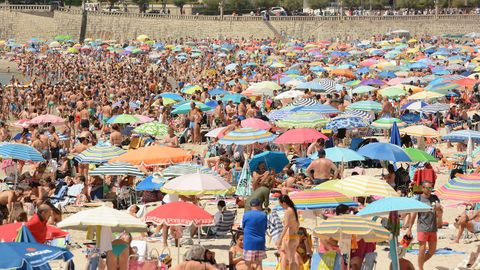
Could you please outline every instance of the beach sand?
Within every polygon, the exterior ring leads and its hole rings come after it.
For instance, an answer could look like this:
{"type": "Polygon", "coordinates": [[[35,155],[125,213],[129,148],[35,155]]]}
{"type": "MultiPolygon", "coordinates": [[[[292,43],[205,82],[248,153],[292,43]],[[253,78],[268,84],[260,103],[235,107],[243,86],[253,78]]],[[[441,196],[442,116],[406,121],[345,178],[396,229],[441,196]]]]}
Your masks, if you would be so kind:
{"type": "MultiPolygon", "coordinates": [[[[450,248],[455,251],[468,252],[474,249],[480,242],[469,240],[468,241],[462,240],[460,244],[453,244],[451,239],[455,234],[456,231],[452,224],[448,228],[440,229],[438,233],[438,248],[450,248]]],[[[213,250],[216,254],[217,263],[228,263],[228,253],[231,236],[211,239],[201,239],[201,244],[207,248],[213,250]]],[[[467,255],[437,255],[425,264],[425,269],[452,269],[465,259],[467,255]]],[[[464,208],[454,206],[459,202],[449,201],[443,201],[444,211],[443,220],[453,224],[454,220],[464,208]]],[[[388,251],[383,250],[388,247],[387,243],[377,244],[377,250],[378,256],[376,269],[382,270],[388,268],[390,263],[388,251]]],[[[267,242],[268,251],[267,249],[268,258],[264,261],[265,269],[275,269],[275,265],[277,260],[274,254],[276,251],[274,247],[276,243],[267,242]]],[[[81,248],[72,250],[75,256],[74,261],[77,269],[84,269],[87,262],[81,248]]],[[[449,172],[445,167],[441,168],[435,163],[434,168],[439,168],[438,177],[436,187],[443,185],[448,179],[449,172]]],[[[88,242],[85,238],[86,234],[85,232],[70,230],[73,242],[80,243],[88,242]]],[[[315,226],[315,219],[302,219],[301,225],[312,230],[315,226]]],[[[157,249],[160,253],[163,249],[161,241],[147,243],[149,250],[157,249]]],[[[446,156],[455,154],[455,148],[446,149],[446,144],[440,144],[440,149],[446,156]]],[[[174,265],[177,261],[178,252],[177,248],[171,247],[167,252],[171,252],[174,265]]],[[[368,169],[366,174],[380,177],[381,169],[368,169]]],[[[407,254],[405,258],[413,262],[417,269],[417,255],[407,254]]],[[[213,214],[216,210],[215,203],[207,203],[206,210],[213,214]]],[[[235,222],[241,224],[243,213],[243,209],[240,208],[235,222]]],[[[180,261],[182,260],[182,256],[189,246],[184,246],[180,248],[180,261]]],[[[405,231],[401,230],[400,238],[404,235],[405,231]]],[[[350,174],[347,169],[345,175],[350,174]]],[[[197,238],[193,241],[197,243],[197,238]]],[[[196,150],[200,150],[196,146],[196,150]]],[[[316,221],[320,221],[319,217],[316,221]]],[[[416,227],[414,226],[414,233],[416,227]]]]}

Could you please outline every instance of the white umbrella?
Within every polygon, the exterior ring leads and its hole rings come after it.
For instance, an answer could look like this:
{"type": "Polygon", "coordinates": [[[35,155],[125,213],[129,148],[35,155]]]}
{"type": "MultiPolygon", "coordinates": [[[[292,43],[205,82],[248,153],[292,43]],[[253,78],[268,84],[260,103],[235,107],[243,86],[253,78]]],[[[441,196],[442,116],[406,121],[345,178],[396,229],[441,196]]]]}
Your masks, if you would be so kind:
{"type": "Polygon", "coordinates": [[[213,137],[217,138],[218,136],[226,127],[219,127],[217,128],[216,128],[212,130],[205,134],[206,137],[213,137]]]}
{"type": "Polygon", "coordinates": [[[112,231],[118,231],[116,232],[127,231],[141,232],[146,231],[146,224],[140,220],[130,215],[126,212],[124,212],[105,206],[101,206],[96,208],[82,211],[68,217],[56,225],[60,228],[81,230],[86,231],[88,228],[93,226],[110,227],[112,231]]]}
{"type": "Polygon", "coordinates": [[[303,91],[295,90],[290,90],[285,92],[278,94],[280,95],[275,96],[274,99],[278,99],[277,100],[289,98],[295,98],[293,99],[303,96],[305,93],[303,91]]]}
{"type": "Polygon", "coordinates": [[[189,195],[218,194],[224,194],[233,191],[232,186],[221,177],[211,174],[197,173],[192,174],[188,174],[177,177],[169,181],[162,187],[161,191],[168,194],[189,195]]]}

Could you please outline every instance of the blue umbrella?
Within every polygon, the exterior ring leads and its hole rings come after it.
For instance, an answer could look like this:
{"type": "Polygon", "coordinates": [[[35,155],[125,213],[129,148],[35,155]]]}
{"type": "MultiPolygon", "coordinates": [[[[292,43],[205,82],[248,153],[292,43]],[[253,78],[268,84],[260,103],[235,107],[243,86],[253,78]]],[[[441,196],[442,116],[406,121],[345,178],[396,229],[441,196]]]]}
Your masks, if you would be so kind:
{"type": "Polygon", "coordinates": [[[185,99],[181,96],[179,94],[168,92],[164,92],[166,93],[162,93],[159,95],[163,98],[168,98],[172,99],[176,101],[184,101],[185,99]]]}
{"type": "Polygon", "coordinates": [[[218,106],[218,102],[214,100],[209,100],[211,101],[206,102],[205,105],[210,106],[208,107],[214,108],[218,106]]]}
{"type": "Polygon", "coordinates": [[[406,197],[386,197],[369,204],[364,208],[357,213],[357,215],[364,216],[381,216],[388,215],[392,211],[397,211],[400,213],[425,212],[432,210],[430,206],[415,199],[406,197]]]}
{"type": "Polygon", "coordinates": [[[396,122],[393,122],[393,124],[391,130],[390,144],[397,145],[397,146],[401,146],[401,142],[399,130],[397,125],[396,122]]]}
{"type": "Polygon", "coordinates": [[[166,181],[166,179],[162,178],[161,175],[154,173],[154,174],[147,177],[136,185],[135,190],[138,191],[150,191],[159,190],[162,188],[166,181]]]}
{"type": "Polygon", "coordinates": [[[283,169],[289,162],[289,161],[284,152],[277,152],[267,151],[256,155],[251,159],[249,163],[251,171],[255,171],[260,163],[264,162],[268,170],[272,170],[273,169],[276,173],[280,173],[283,169]]]}
{"type": "Polygon", "coordinates": [[[28,145],[15,143],[4,143],[0,145],[0,157],[7,159],[13,159],[27,161],[39,162],[43,162],[46,160],[42,156],[42,154],[32,147],[28,145]]]}
{"type": "Polygon", "coordinates": [[[339,116],[334,118],[326,125],[326,129],[334,130],[335,131],[339,129],[346,128],[344,129],[351,128],[366,127],[367,125],[363,119],[359,117],[351,116],[346,116],[348,117],[343,116],[339,116]]]}
{"type": "Polygon", "coordinates": [[[396,162],[406,161],[409,162],[412,160],[410,158],[401,147],[388,143],[383,143],[379,142],[377,143],[370,143],[362,147],[358,150],[358,154],[362,155],[371,159],[382,160],[386,160],[396,162]]]}
{"type": "Polygon", "coordinates": [[[470,137],[473,141],[478,142],[480,142],[480,131],[468,130],[460,130],[458,131],[454,131],[444,136],[443,137],[444,140],[451,141],[455,141],[460,142],[468,140],[470,137]]]}
{"type": "Polygon", "coordinates": [[[428,104],[423,101],[412,101],[402,106],[401,109],[404,110],[408,109],[409,110],[419,110],[424,107],[428,105],[428,104]]]}
{"type": "Polygon", "coordinates": [[[309,112],[313,112],[327,114],[335,114],[340,112],[335,108],[329,105],[319,104],[315,104],[310,106],[305,106],[301,108],[300,108],[296,111],[309,112]]]}
{"type": "MultiPolygon", "coordinates": [[[[356,152],[350,149],[346,148],[336,147],[332,147],[334,148],[326,148],[325,150],[326,154],[326,158],[332,161],[333,162],[346,162],[357,161],[361,161],[365,160],[365,158],[356,152]]],[[[308,158],[314,159],[318,158],[318,153],[314,153],[308,158]]]]}
{"type": "Polygon", "coordinates": [[[0,269],[19,269],[23,270],[44,269],[50,269],[48,262],[57,259],[62,259],[65,261],[70,260],[74,255],[66,249],[37,243],[28,243],[8,242],[6,243],[0,243],[0,254],[5,254],[2,256],[8,256],[8,259],[4,259],[0,260],[0,269]]]}
{"type": "Polygon", "coordinates": [[[408,124],[412,124],[417,122],[420,121],[421,118],[419,114],[409,113],[401,115],[400,119],[408,124]]]}
{"type": "Polygon", "coordinates": [[[214,89],[213,89],[209,91],[208,90],[209,95],[213,96],[217,95],[221,95],[228,94],[229,92],[221,88],[216,88],[214,89]]]}
{"type": "Polygon", "coordinates": [[[35,238],[32,234],[30,230],[25,226],[27,225],[22,225],[19,230],[16,237],[15,242],[32,243],[37,243],[36,239],[35,238]]]}
{"type": "Polygon", "coordinates": [[[224,102],[233,101],[231,102],[235,103],[239,104],[241,99],[246,97],[242,95],[237,93],[232,93],[234,94],[227,94],[220,99],[221,100],[224,102]]]}

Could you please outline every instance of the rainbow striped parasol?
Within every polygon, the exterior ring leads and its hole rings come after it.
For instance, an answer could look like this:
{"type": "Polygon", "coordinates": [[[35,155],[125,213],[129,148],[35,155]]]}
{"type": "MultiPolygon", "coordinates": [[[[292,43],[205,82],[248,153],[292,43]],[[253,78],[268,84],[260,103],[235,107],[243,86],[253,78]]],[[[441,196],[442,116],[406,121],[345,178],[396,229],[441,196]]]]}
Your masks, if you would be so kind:
{"type": "Polygon", "coordinates": [[[457,177],[450,180],[444,185],[437,189],[436,188],[435,194],[441,198],[449,200],[454,200],[468,202],[480,202],[480,175],[476,174],[471,174],[469,175],[457,175],[457,177]]]}
{"type": "Polygon", "coordinates": [[[352,235],[356,235],[357,239],[363,239],[367,242],[380,242],[387,241],[390,237],[390,232],[379,223],[376,223],[368,219],[359,216],[349,215],[343,215],[339,216],[333,216],[321,222],[314,230],[315,235],[321,238],[327,238],[331,237],[336,240],[347,239],[352,235]]]}
{"type": "Polygon", "coordinates": [[[276,137],[275,135],[267,131],[258,129],[248,128],[241,128],[230,132],[219,140],[219,144],[231,145],[229,144],[244,145],[252,144],[257,142],[260,143],[269,142],[275,139],[276,137]]]}
{"type": "Polygon", "coordinates": [[[358,206],[358,204],[349,198],[342,194],[334,191],[324,190],[306,190],[304,191],[295,192],[290,194],[290,197],[293,201],[298,209],[304,209],[302,210],[311,209],[334,208],[340,204],[344,204],[348,206],[358,206]]]}

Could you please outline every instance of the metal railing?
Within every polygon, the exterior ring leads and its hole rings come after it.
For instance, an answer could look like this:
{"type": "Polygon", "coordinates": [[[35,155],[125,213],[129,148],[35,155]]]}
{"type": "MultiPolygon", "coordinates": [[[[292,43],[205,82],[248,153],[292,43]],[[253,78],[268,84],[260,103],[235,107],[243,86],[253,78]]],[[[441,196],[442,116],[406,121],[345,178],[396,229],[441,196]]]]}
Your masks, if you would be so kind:
{"type": "Polygon", "coordinates": [[[50,5],[0,5],[0,10],[17,11],[43,11],[48,12],[52,11],[52,6],[50,5]]]}

